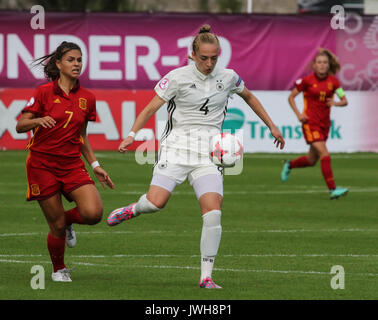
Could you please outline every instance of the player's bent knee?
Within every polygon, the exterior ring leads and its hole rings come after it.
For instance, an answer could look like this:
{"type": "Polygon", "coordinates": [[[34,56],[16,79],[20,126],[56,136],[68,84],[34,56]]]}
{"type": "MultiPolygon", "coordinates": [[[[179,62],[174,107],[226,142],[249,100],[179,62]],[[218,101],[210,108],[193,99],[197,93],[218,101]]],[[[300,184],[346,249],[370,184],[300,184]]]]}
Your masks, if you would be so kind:
{"type": "Polygon", "coordinates": [[[318,159],[319,158],[314,159],[310,159],[309,157],[308,161],[310,166],[313,166],[317,163],[318,159]]]}
{"type": "MultiPolygon", "coordinates": [[[[135,209],[134,209],[136,213],[153,213],[158,211],[162,209],[147,199],[147,197],[145,193],[144,195],[142,195],[135,206],[135,209]]],[[[163,207],[165,204],[164,202],[164,204],[163,207]]]]}
{"type": "Polygon", "coordinates": [[[148,199],[146,195],[147,202],[148,200],[150,204],[149,206],[152,214],[152,212],[154,212],[158,211],[164,208],[167,202],[165,199],[158,199],[160,198],[152,199],[148,199]]]}
{"type": "Polygon", "coordinates": [[[88,219],[86,219],[88,225],[94,225],[99,223],[102,219],[102,214],[100,215],[93,216],[88,219]]]}
{"type": "Polygon", "coordinates": [[[99,223],[101,221],[103,212],[102,206],[101,208],[88,208],[82,211],[81,214],[87,225],[94,225],[99,223]]]}
{"type": "Polygon", "coordinates": [[[55,237],[61,237],[65,235],[66,224],[64,219],[60,219],[50,223],[49,222],[50,229],[52,233],[55,237]]]}

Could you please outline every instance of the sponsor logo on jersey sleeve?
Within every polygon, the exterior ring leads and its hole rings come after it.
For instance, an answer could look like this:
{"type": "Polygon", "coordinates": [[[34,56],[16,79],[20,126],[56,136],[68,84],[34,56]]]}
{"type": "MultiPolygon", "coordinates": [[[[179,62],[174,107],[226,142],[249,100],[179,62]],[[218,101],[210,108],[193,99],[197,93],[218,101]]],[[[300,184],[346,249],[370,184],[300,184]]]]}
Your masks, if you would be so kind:
{"type": "Polygon", "coordinates": [[[302,83],[302,79],[301,78],[295,81],[297,82],[294,82],[298,85],[300,85],[302,83]]]}
{"type": "Polygon", "coordinates": [[[168,86],[169,82],[168,78],[164,78],[160,81],[159,86],[162,90],[166,90],[168,86]]]}
{"type": "Polygon", "coordinates": [[[29,107],[33,105],[35,101],[35,100],[33,96],[28,102],[26,106],[29,107]]]}

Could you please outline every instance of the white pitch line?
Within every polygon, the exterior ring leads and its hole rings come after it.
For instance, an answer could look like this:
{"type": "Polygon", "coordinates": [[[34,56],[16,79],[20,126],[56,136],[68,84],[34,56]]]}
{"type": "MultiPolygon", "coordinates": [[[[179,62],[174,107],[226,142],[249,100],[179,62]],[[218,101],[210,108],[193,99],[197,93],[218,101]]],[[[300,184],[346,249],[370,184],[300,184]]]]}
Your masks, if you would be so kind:
{"type": "MultiPolygon", "coordinates": [[[[236,272],[240,272],[263,273],[272,273],[295,274],[311,274],[328,275],[332,274],[329,272],[314,271],[292,270],[277,270],[263,269],[259,270],[251,269],[243,269],[223,268],[213,268],[214,271],[236,272]]],[[[148,265],[141,266],[134,266],[139,267],[155,269],[181,269],[200,270],[200,267],[186,266],[180,266],[148,265]]],[[[378,277],[378,274],[372,273],[354,273],[348,272],[348,275],[371,276],[378,277]]]]}
{"type": "Polygon", "coordinates": [[[5,259],[0,259],[0,262],[7,263],[26,263],[26,264],[30,263],[37,264],[37,263],[44,264],[51,264],[51,261],[33,261],[21,260],[5,259]]]}
{"type": "MultiPolygon", "coordinates": [[[[51,264],[51,261],[35,261],[23,260],[5,259],[0,259],[0,263],[15,263],[34,264],[51,264]]],[[[101,264],[82,262],[71,262],[72,265],[76,265],[95,266],[100,266],[109,267],[110,265],[105,264],[101,264]]]]}
{"type": "MultiPolygon", "coordinates": [[[[283,229],[261,230],[224,230],[221,232],[228,233],[300,233],[323,232],[325,233],[330,232],[334,233],[339,232],[378,232],[378,229],[368,229],[350,228],[348,229],[283,229]]],[[[90,234],[88,235],[105,234],[109,235],[116,234],[160,234],[164,235],[168,233],[171,234],[176,232],[172,230],[151,230],[143,231],[137,230],[139,231],[81,231],[83,232],[77,231],[76,232],[77,235],[81,235],[90,234]]],[[[0,237],[11,237],[34,236],[39,236],[45,234],[42,232],[33,232],[29,233],[0,233],[0,237]]],[[[180,232],[180,235],[185,234],[193,233],[194,232],[185,230],[180,232]]]]}
{"type": "Polygon", "coordinates": [[[32,232],[30,233],[0,233],[0,237],[4,237],[21,236],[30,236],[39,235],[42,233],[32,232]]]}
{"type": "MultiPolygon", "coordinates": [[[[224,191],[223,193],[226,195],[255,195],[259,194],[263,195],[265,194],[269,195],[280,194],[316,194],[318,193],[323,194],[328,192],[325,187],[321,189],[315,188],[313,189],[309,188],[305,190],[292,189],[278,190],[265,190],[267,191],[256,190],[240,191],[242,190],[234,191],[224,191]]],[[[378,188],[374,187],[370,188],[360,188],[356,187],[346,186],[349,190],[350,193],[378,193],[378,188]]],[[[147,191],[144,189],[140,191],[132,190],[134,191],[112,191],[113,194],[130,195],[141,195],[147,191]]],[[[177,195],[188,196],[194,196],[194,191],[174,191],[172,194],[173,196],[177,195]]],[[[0,190],[0,194],[6,195],[10,193],[8,192],[10,191],[0,190]]],[[[12,191],[12,194],[24,194],[24,192],[20,191],[12,191]]],[[[24,205],[21,206],[24,207],[24,205]]]]}
{"type": "Polygon", "coordinates": [[[308,233],[315,232],[330,232],[334,233],[339,232],[378,232],[378,229],[364,229],[354,228],[351,228],[347,229],[322,229],[318,230],[314,229],[286,229],[258,230],[224,230],[221,232],[232,233],[301,233],[310,232],[308,233]]]}
{"type": "MultiPolygon", "coordinates": [[[[212,270],[216,271],[233,272],[239,273],[237,272],[265,273],[271,273],[294,274],[309,274],[330,275],[330,272],[314,271],[292,270],[287,270],[257,269],[245,269],[223,268],[215,268],[212,270]]],[[[138,268],[163,269],[177,269],[196,270],[200,270],[200,267],[188,266],[175,266],[153,265],[137,265],[131,266],[127,265],[121,267],[132,268],[138,268]]],[[[33,264],[37,263],[44,264],[50,264],[50,261],[31,261],[8,259],[0,259],[0,263],[16,263],[33,264]]],[[[105,264],[98,264],[82,262],[72,262],[72,265],[79,265],[109,267],[109,265],[105,264]]],[[[348,275],[371,276],[378,277],[378,274],[372,273],[354,273],[348,272],[348,275]]]]}
{"type": "MultiPolygon", "coordinates": [[[[278,190],[256,191],[252,190],[244,191],[224,191],[223,193],[226,195],[243,195],[268,194],[266,195],[275,194],[305,194],[324,193],[328,193],[330,192],[323,188],[322,190],[318,189],[298,190],[278,190]]],[[[348,187],[350,188],[349,193],[378,193],[378,188],[354,188],[348,187]]],[[[141,195],[144,191],[115,191],[115,193],[125,195],[141,195]]],[[[183,195],[185,196],[190,195],[190,196],[194,195],[194,191],[174,191],[171,195],[183,195]]]]}
{"type": "Polygon", "coordinates": [[[229,255],[225,254],[227,255],[219,255],[222,257],[254,257],[258,258],[263,257],[261,258],[270,257],[295,257],[293,258],[301,257],[299,258],[306,257],[314,258],[321,257],[336,257],[357,258],[378,258],[378,254],[247,254],[233,255],[229,255]]]}
{"type": "MultiPolygon", "coordinates": [[[[34,257],[43,257],[43,255],[41,254],[0,254],[0,257],[29,257],[27,258],[34,257]]],[[[47,256],[46,254],[45,256],[47,256]]]]}
{"type": "MultiPolygon", "coordinates": [[[[277,254],[219,254],[218,257],[234,258],[235,257],[252,257],[256,258],[277,257],[301,258],[304,257],[314,258],[321,257],[334,257],[357,258],[377,258],[378,254],[283,254],[279,253],[277,254]]],[[[97,259],[120,258],[161,258],[184,257],[197,258],[201,255],[167,254],[116,254],[114,255],[69,255],[70,258],[90,258],[97,259]]],[[[34,254],[0,254],[0,257],[6,258],[27,257],[27,258],[34,257],[43,257],[48,255],[34,254]]]]}

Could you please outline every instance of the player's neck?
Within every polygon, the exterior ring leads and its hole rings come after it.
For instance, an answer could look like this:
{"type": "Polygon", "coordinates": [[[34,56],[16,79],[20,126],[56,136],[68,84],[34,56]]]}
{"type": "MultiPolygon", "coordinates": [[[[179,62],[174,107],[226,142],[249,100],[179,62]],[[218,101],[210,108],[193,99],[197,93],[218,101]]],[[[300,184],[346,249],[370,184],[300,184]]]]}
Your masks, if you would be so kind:
{"type": "Polygon", "coordinates": [[[62,75],[61,75],[58,80],[58,84],[61,89],[67,94],[65,95],[69,95],[70,92],[72,88],[76,85],[77,79],[71,79],[66,77],[62,75]]]}
{"type": "Polygon", "coordinates": [[[329,73],[320,74],[316,72],[314,72],[315,75],[318,79],[323,80],[327,78],[328,74],[329,73]]]}

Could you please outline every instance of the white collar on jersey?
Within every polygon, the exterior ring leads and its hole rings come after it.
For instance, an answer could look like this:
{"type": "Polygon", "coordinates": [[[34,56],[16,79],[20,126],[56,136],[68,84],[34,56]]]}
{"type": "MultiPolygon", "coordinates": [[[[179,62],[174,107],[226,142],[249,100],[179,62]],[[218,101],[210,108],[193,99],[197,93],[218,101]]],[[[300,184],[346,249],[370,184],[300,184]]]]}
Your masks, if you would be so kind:
{"type": "Polygon", "coordinates": [[[213,71],[213,72],[208,75],[206,75],[200,72],[197,68],[194,62],[192,65],[192,67],[193,73],[199,78],[202,80],[206,80],[208,77],[212,78],[216,76],[217,72],[217,68],[215,67],[213,71]]]}

